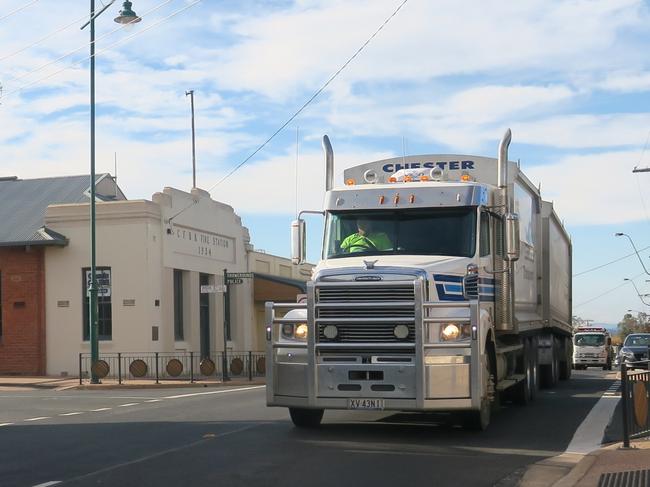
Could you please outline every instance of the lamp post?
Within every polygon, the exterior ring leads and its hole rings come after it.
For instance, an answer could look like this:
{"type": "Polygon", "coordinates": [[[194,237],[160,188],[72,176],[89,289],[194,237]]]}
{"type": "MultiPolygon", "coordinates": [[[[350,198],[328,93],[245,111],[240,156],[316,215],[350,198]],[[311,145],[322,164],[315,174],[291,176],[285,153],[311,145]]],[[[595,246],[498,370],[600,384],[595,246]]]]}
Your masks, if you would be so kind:
{"type": "MultiPolygon", "coordinates": [[[[98,384],[99,380],[94,367],[99,358],[98,333],[98,292],[96,276],[96,219],[95,196],[95,76],[95,19],[110,7],[116,0],[111,1],[95,13],[95,0],[90,0],[90,19],[81,27],[82,31],[86,26],[90,25],[90,189],[91,193],[90,197],[91,255],[91,263],[89,293],[89,318],[90,324],[89,337],[91,348],[91,383],[98,384]]],[[[114,21],[121,24],[137,23],[141,20],[131,8],[132,4],[129,0],[123,2],[123,8],[114,21]]]]}
{"type": "Polygon", "coordinates": [[[639,298],[644,305],[649,306],[650,306],[650,303],[647,303],[643,298],[648,296],[650,295],[646,294],[643,295],[640,293],[638,288],[632,279],[626,278],[624,278],[624,281],[628,281],[632,284],[636,291],[639,298]]]}
{"type": "Polygon", "coordinates": [[[618,232],[614,234],[614,236],[619,237],[623,236],[627,237],[635,252],[646,274],[650,275],[650,273],[644,264],[638,251],[632,239],[628,234],[622,232],[618,232]]]}

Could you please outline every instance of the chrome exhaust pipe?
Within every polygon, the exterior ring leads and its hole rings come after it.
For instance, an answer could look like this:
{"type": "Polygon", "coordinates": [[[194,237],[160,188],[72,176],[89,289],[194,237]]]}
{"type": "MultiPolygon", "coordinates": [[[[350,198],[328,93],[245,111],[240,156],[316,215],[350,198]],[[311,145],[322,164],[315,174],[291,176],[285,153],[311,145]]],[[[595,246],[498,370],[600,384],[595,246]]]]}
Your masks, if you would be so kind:
{"type": "Polygon", "coordinates": [[[322,145],[325,152],[326,170],[326,191],[330,191],[333,185],[334,171],[334,158],[332,146],[329,137],[326,135],[324,135],[322,141],[322,145]]]}
{"type": "Polygon", "coordinates": [[[498,156],[498,188],[507,188],[508,180],[508,149],[511,141],[512,135],[511,130],[508,128],[501,140],[499,145],[498,156]]]}

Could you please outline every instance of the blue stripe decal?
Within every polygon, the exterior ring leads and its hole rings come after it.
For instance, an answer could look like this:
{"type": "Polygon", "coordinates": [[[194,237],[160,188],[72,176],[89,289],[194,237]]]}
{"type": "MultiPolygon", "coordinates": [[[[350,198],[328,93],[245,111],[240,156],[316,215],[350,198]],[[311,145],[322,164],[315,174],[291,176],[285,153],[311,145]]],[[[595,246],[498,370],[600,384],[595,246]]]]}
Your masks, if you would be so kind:
{"type": "Polygon", "coordinates": [[[435,274],[432,276],[435,281],[441,281],[457,283],[462,283],[463,277],[462,279],[462,276],[451,275],[447,275],[435,274]]]}
{"type": "MultiPolygon", "coordinates": [[[[439,301],[467,301],[462,294],[463,290],[462,286],[463,276],[439,274],[434,274],[433,277],[438,295],[439,301]]],[[[479,288],[480,298],[486,301],[494,301],[495,297],[495,279],[491,278],[479,278],[479,288]]]]}

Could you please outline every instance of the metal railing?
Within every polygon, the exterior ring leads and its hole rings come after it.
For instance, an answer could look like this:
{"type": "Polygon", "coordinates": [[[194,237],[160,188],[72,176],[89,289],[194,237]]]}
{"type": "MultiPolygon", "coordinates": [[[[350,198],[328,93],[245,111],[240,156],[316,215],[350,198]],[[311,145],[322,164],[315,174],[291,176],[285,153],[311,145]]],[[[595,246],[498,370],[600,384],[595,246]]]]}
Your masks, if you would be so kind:
{"type": "Polygon", "coordinates": [[[623,443],[626,448],[630,446],[630,439],[640,438],[646,436],[650,436],[650,360],[633,362],[623,362],[621,365],[621,382],[623,433],[623,443]],[[644,368],[647,370],[637,370],[637,368],[644,368]]]}
{"type": "Polygon", "coordinates": [[[92,365],[90,353],[79,353],[78,361],[79,384],[89,381],[93,366],[98,378],[116,380],[119,384],[135,380],[151,380],[158,384],[162,380],[196,381],[214,379],[226,381],[232,378],[248,380],[263,378],[266,373],[266,361],[265,352],[251,351],[229,351],[225,354],[221,352],[212,352],[208,357],[196,352],[134,352],[100,353],[98,360],[92,365]]]}

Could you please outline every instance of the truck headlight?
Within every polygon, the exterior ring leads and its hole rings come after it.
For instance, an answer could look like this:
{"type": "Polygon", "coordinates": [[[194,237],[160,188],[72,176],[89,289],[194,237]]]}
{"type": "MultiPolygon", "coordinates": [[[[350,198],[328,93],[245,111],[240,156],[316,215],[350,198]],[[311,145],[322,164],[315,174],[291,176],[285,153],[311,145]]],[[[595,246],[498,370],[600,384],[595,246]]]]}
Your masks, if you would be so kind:
{"type": "Polygon", "coordinates": [[[440,327],[440,341],[451,341],[465,339],[470,337],[471,332],[469,324],[456,324],[453,323],[449,324],[442,324],[440,327]]]}
{"type": "Polygon", "coordinates": [[[288,323],[283,323],[281,329],[282,337],[286,339],[302,341],[306,341],[307,337],[308,329],[307,324],[302,323],[298,324],[288,323]]]}

